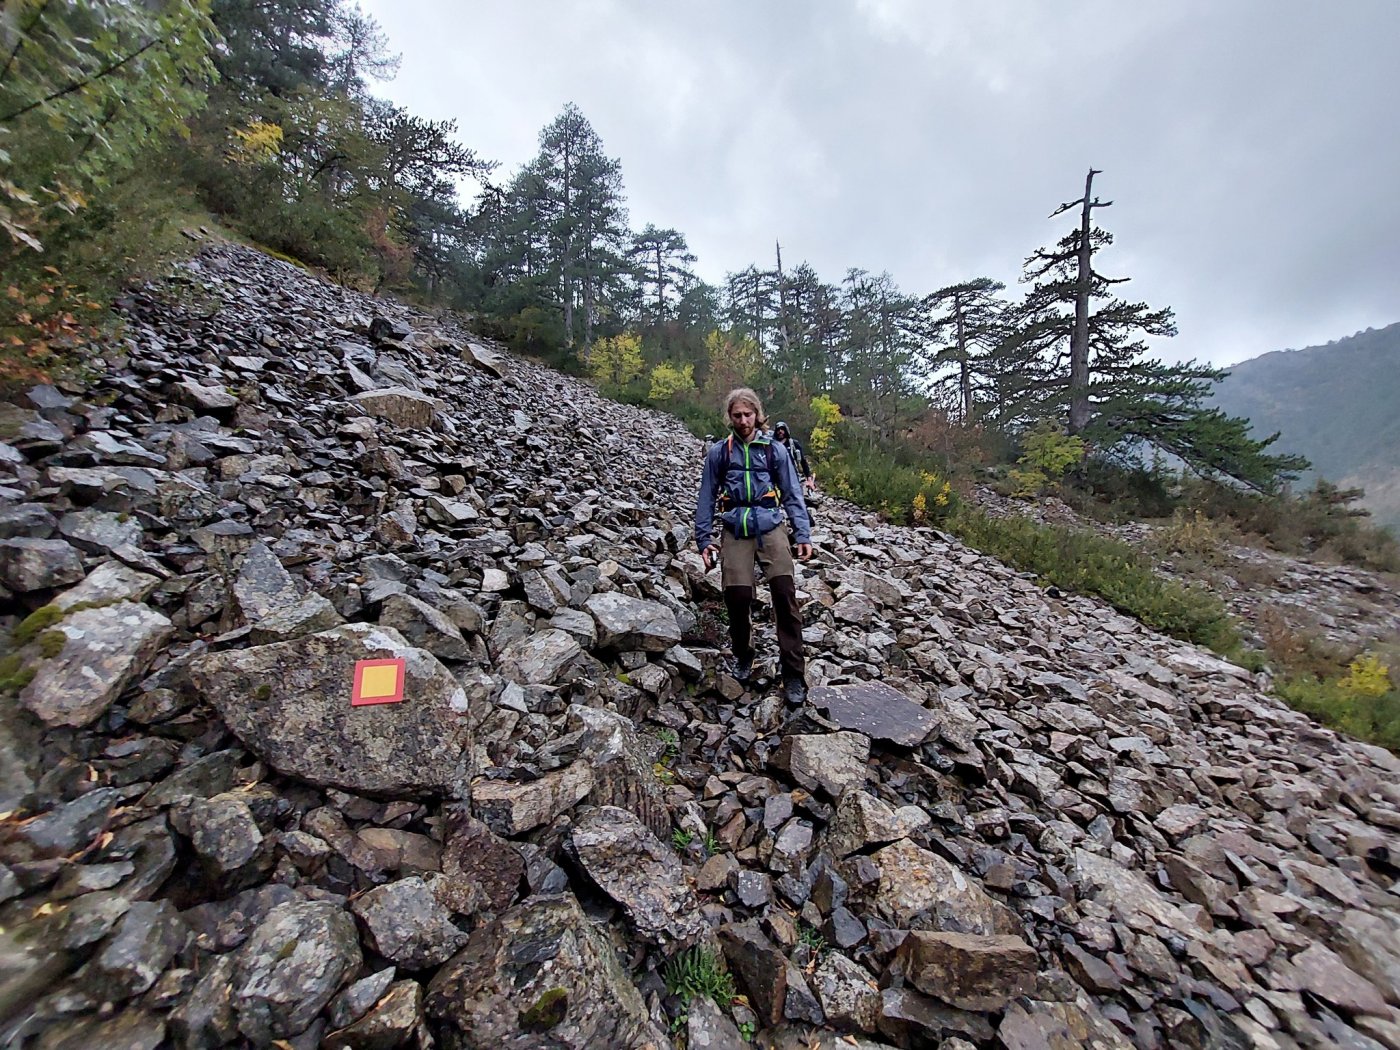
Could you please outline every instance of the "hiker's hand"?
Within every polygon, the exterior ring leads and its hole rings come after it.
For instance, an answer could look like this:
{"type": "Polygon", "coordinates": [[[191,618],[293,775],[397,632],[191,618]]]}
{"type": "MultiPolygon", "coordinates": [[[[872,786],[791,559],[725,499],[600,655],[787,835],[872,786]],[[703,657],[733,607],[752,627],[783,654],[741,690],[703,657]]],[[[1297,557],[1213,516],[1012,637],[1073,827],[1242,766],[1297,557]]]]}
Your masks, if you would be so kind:
{"type": "Polygon", "coordinates": [[[806,561],[811,559],[813,555],[813,545],[810,543],[799,543],[796,547],[796,556],[801,561],[806,561]]]}
{"type": "Polygon", "coordinates": [[[803,480],[803,487],[806,492],[814,492],[816,489],[816,483],[814,478],[808,477],[803,480]]]}
{"type": "Polygon", "coordinates": [[[703,563],[706,570],[710,570],[714,565],[718,558],[717,551],[713,544],[705,548],[701,553],[703,563]]]}

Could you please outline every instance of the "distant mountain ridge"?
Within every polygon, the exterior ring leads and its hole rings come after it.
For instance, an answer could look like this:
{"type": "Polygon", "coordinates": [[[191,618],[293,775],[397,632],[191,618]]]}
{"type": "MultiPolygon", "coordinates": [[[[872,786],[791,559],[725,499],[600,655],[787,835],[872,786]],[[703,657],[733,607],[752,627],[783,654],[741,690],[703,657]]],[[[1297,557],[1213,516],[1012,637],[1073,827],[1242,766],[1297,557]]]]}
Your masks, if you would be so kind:
{"type": "Polygon", "coordinates": [[[1361,486],[1367,491],[1363,502],[1378,523],[1400,530],[1400,322],[1378,329],[1369,329],[1321,346],[1271,352],[1232,366],[1228,377],[1215,389],[1216,404],[1227,414],[1248,417],[1257,436],[1280,432],[1276,450],[1304,454],[1314,465],[1306,480],[1319,476],[1344,487],[1361,486]]]}

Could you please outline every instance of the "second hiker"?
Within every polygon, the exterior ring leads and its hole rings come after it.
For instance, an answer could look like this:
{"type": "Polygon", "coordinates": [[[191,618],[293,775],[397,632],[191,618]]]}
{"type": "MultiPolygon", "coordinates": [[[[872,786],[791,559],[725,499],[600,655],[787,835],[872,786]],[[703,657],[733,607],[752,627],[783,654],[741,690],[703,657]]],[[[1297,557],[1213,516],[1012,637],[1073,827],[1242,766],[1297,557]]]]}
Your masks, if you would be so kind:
{"type": "Polygon", "coordinates": [[[774,432],[774,438],[787,449],[802,480],[804,492],[814,491],[816,486],[814,475],[802,444],[791,434],[786,422],[780,420],[776,425],[774,432]]]}
{"type": "Polygon", "coordinates": [[[739,388],[729,392],[724,406],[732,434],[712,447],[705,459],[696,511],[695,539],[707,569],[720,561],[736,678],[747,685],[754,660],[750,612],[755,586],[755,563],[762,566],[769,583],[775,612],[784,693],[791,704],[803,703],[807,695],[801,619],[794,575],[793,544],[799,561],[812,557],[810,523],[798,474],[785,446],[758,433],[763,422],[762,402],[751,388],[739,388]],[[716,507],[719,511],[720,538],[716,544],[716,507]]]}

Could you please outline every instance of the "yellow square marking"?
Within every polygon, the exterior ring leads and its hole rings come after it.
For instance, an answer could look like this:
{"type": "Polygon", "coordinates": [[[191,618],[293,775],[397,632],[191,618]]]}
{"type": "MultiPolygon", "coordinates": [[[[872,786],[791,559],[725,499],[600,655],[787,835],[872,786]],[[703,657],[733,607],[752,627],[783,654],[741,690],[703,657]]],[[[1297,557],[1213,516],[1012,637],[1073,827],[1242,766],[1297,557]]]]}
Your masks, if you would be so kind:
{"type": "Polygon", "coordinates": [[[365,699],[393,696],[397,691],[399,682],[399,668],[395,666],[366,667],[362,672],[360,696],[365,699]]]}

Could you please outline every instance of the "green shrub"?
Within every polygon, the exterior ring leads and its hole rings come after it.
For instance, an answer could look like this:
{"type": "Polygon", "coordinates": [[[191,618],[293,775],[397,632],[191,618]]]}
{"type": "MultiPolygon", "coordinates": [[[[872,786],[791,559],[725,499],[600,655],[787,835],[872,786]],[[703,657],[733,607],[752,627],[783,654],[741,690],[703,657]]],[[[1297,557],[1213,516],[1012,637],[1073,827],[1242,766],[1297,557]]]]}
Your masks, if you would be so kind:
{"type": "Polygon", "coordinates": [[[1342,490],[1320,479],[1312,489],[1298,496],[1265,497],[1209,481],[1196,479],[1183,484],[1182,503],[1213,520],[1227,521],[1240,532],[1256,538],[1269,548],[1288,554],[1307,554],[1381,572],[1400,572],[1400,542],[1386,530],[1374,524],[1367,513],[1354,505],[1363,493],[1359,489],[1342,490]]]}
{"type": "Polygon", "coordinates": [[[1093,533],[1043,525],[1021,518],[997,519],[964,507],[950,520],[950,528],[969,545],[1064,589],[1101,597],[1117,609],[1166,634],[1210,648],[1224,655],[1239,649],[1239,636],[1222,603],[1208,592],[1156,576],[1145,556],[1125,544],[1093,533]]]}
{"type": "Polygon", "coordinates": [[[680,952],[667,963],[661,973],[669,993],[680,997],[687,1005],[697,996],[709,998],[719,1006],[727,1008],[735,997],[735,989],[732,976],[722,967],[719,959],[713,951],[699,946],[680,952]]]}
{"type": "Polygon", "coordinates": [[[889,520],[901,524],[938,524],[944,522],[957,509],[958,499],[949,481],[931,464],[903,464],[891,453],[878,449],[837,450],[816,469],[818,479],[825,489],[860,506],[877,511],[889,520]]]}
{"type": "Polygon", "coordinates": [[[1024,452],[1018,462],[1040,472],[1049,477],[1057,478],[1083,459],[1087,444],[1081,436],[1064,434],[1052,423],[1042,423],[1033,429],[1023,440],[1024,452]]]}
{"type": "Polygon", "coordinates": [[[1355,689],[1346,676],[1320,679],[1310,674],[1284,679],[1276,684],[1276,692],[1293,707],[1314,717],[1340,731],[1400,753],[1400,690],[1392,687],[1381,693],[1367,692],[1355,689]]]}

